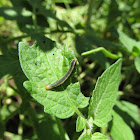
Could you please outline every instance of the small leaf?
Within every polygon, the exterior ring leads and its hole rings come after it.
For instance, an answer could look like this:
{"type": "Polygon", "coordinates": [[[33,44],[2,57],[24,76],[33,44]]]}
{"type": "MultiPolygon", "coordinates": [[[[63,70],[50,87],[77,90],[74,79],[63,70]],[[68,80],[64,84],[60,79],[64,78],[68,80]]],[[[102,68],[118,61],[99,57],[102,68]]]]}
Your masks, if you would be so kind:
{"type": "Polygon", "coordinates": [[[79,140],[91,140],[92,136],[91,134],[86,133],[86,131],[82,133],[78,139],[79,140]]]}
{"type": "Polygon", "coordinates": [[[131,129],[124,121],[121,117],[122,116],[119,116],[114,110],[112,113],[113,117],[111,129],[111,135],[113,139],[114,140],[134,140],[134,135],[131,129]]]}
{"type": "Polygon", "coordinates": [[[104,135],[102,133],[96,132],[92,135],[92,140],[108,140],[108,138],[104,135]]]}
{"type": "Polygon", "coordinates": [[[86,123],[84,118],[80,116],[78,116],[76,123],[76,132],[79,132],[83,130],[85,126],[85,122],[86,123]]]}
{"type": "Polygon", "coordinates": [[[134,61],[136,69],[140,74],[140,55],[135,58],[135,63],[134,61]]]}
{"type": "Polygon", "coordinates": [[[129,37],[124,33],[122,31],[118,30],[119,38],[120,42],[124,45],[129,52],[132,52],[133,51],[133,47],[136,47],[139,51],[140,49],[140,41],[138,42],[133,39],[129,37]]]}
{"type": "Polygon", "coordinates": [[[40,37],[40,43],[39,41],[40,46],[38,46],[37,41],[34,45],[30,46],[29,47],[26,43],[20,42],[19,45],[19,56],[22,69],[29,80],[24,82],[24,86],[28,91],[34,99],[44,106],[44,112],[52,114],[60,118],[67,118],[71,116],[76,112],[78,111],[78,108],[83,108],[87,106],[88,105],[88,101],[89,99],[83,96],[83,95],[80,91],[80,87],[79,83],[74,81],[73,77],[77,72],[75,71],[66,82],[62,85],[52,90],[47,90],[45,89],[46,85],[50,84],[56,81],[62,77],[63,77],[66,72],[69,68],[71,62],[75,57],[73,51],[69,50],[66,46],[62,47],[58,44],[52,41],[47,38],[38,36],[39,39],[40,37]]]}
{"type": "Polygon", "coordinates": [[[102,133],[96,132],[92,135],[90,132],[88,135],[88,132],[84,131],[81,135],[78,140],[108,140],[108,138],[104,135],[102,133]]]}
{"type": "Polygon", "coordinates": [[[140,43],[138,47],[136,46],[133,47],[132,53],[134,56],[137,56],[140,55],[140,43]],[[139,48],[138,48],[139,47],[139,48]]]}
{"type": "Polygon", "coordinates": [[[89,110],[89,114],[88,118],[93,117],[93,121],[97,126],[101,127],[105,127],[107,124],[111,119],[111,111],[115,103],[116,98],[119,84],[120,80],[120,75],[121,63],[121,59],[119,59],[116,63],[112,65],[107,69],[106,70],[98,80],[94,90],[90,101],[89,110]]]}

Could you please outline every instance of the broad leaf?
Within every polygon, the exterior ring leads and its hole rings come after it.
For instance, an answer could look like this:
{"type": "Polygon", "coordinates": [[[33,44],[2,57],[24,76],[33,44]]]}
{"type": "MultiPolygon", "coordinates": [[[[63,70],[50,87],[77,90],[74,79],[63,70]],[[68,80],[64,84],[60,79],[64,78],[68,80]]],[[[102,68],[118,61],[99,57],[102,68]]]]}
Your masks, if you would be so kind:
{"type": "Polygon", "coordinates": [[[56,81],[62,77],[66,73],[69,68],[71,62],[75,57],[73,51],[69,51],[67,47],[62,47],[54,42],[44,37],[39,43],[43,45],[38,46],[37,42],[33,44],[35,45],[29,46],[25,43],[21,42],[19,44],[19,56],[22,69],[29,80],[24,82],[24,86],[28,91],[34,99],[44,106],[44,112],[52,114],[60,118],[67,118],[71,116],[76,112],[78,112],[78,108],[83,108],[87,106],[88,104],[88,98],[84,97],[82,93],[80,91],[80,87],[79,83],[74,81],[73,79],[73,75],[76,74],[76,71],[72,74],[68,80],[62,85],[58,87],[51,90],[47,90],[45,89],[46,85],[50,84],[56,81]]]}
{"type": "Polygon", "coordinates": [[[114,110],[112,113],[113,117],[111,129],[111,135],[113,139],[114,140],[134,140],[134,135],[131,129],[124,121],[121,117],[122,116],[119,116],[114,110]]]}
{"type": "Polygon", "coordinates": [[[117,94],[119,84],[120,80],[120,75],[121,63],[121,59],[116,62],[116,63],[112,65],[107,69],[106,70],[98,80],[95,88],[93,92],[93,94],[90,101],[89,112],[89,116],[87,117],[93,117],[93,121],[97,126],[101,127],[105,127],[107,124],[111,119],[111,111],[113,106],[114,106],[117,94]]]}

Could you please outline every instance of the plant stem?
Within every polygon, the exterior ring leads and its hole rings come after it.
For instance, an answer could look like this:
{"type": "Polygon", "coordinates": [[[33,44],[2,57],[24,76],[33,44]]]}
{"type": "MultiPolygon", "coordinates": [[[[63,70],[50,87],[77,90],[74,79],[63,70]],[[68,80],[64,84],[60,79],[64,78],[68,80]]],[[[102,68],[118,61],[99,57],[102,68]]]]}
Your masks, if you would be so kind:
{"type": "Polygon", "coordinates": [[[89,0],[89,4],[87,5],[89,5],[88,9],[88,13],[87,22],[86,23],[87,27],[90,26],[91,16],[92,18],[92,13],[94,6],[95,3],[94,0],[89,0]]]}
{"type": "Polygon", "coordinates": [[[64,4],[67,9],[71,9],[68,3],[69,2],[67,2],[64,0],[63,0],[64,4]]]}
{"type": "Polygon", "coordinates": [[[36,31],[37,31],[37,23],[36,10],[36,6],[33,7],[32,17],[34,26],[36,31]]]}
{"type": "Polygon", "coordinates": [[[100,47],[95,49],[82,53],[82,56],[86,55],[90,55],[90,54],[102,51],[107,57],[114,59],[118,59],[122,56],[114,54],[113,54],[105,49],[106,48],[100,47]]]}

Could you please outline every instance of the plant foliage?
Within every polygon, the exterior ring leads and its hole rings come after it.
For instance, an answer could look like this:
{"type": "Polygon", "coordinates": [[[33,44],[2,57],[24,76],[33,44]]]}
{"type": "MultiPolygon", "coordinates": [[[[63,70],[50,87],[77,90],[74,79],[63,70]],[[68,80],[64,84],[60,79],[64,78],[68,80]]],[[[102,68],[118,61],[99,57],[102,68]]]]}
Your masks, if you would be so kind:
{"type": "Polygon", "coordinates": [[[140,22],[140,0],[134,0],[127,1],[121,0],[106,0],[102,1],[84,0],[53,0],[49,1],[45,0],[1,0],[0,3],[0,139],[23,140],[45,139],[54,140],[107,140],[111,139],[116,140],[140,140],[139,132],[140,120],[139,106],[140,78],[140,22]],[[51,84],[62,78],[70,68],[73,59],[78,59],[72,72],[64,83],[49,90],[46,89],[46,86],[51,84]]]}

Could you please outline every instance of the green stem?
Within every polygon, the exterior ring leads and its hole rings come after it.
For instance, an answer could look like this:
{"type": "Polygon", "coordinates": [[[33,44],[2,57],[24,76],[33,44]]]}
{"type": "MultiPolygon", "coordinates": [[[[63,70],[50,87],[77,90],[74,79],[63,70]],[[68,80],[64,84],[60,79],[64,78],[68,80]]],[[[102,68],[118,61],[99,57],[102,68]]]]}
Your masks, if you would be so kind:
{"type": "Polygon", "coordinates": [[[100,130],[101,133],[105,135],[107,134],[107,127],[101,127],[100,130]]]}
{"type": "Polygon", "coordinates": [[[90,126],[84,115],[83,115],[75,105],[73,105],[73,103],[70,98],[67,92],[68,91],[64,91],[67,93],[65,94],[71,105],[75,111],[76,114],[81,117],[85,119],[86,124],[87,128],[91,129],[90,128],[90,126]]]}
{"type": "Polygon", "coordinates": [[[122,56],[120,55],[112,54],[112,53],[108,51],[104,48],[102,47],[100,47],[95,49],[82,53],[82,56],[86,55],[90,55],[90,54],[102,51],[107,57],[114,59],[118,59],[122,56]]]}
{"type": "Polygon", "coordinates": [[[71,9],[68,3],[69,2],[67,2],[64,0],[63,0],[64,4],[66,7],[66,9],[71,9]]]}
{"type": "Polygon", "coordinates": [[[90,26],[91,16],[92,18],[92,13],[94,6],[95,3],[94,0],[89,0],[89,4],[87,5],[89,5],[88,9],[88,13],[87,22],[86,23],[87,27],[90,26]]]}
{"type": "Polygon", "coordinates": [[[37,31],[37,23],[36,10],[36,6],[33,7],[32,17],[34,26],[36,31],[37,31]]]}

